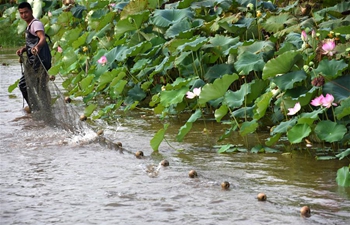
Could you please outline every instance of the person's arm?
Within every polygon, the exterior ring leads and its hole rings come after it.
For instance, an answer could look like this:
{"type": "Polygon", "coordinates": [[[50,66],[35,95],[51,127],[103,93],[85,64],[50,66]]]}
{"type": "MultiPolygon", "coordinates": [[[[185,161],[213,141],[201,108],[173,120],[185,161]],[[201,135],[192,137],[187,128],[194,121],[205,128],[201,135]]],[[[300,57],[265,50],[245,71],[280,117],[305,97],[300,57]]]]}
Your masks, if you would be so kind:
{"type": "Polygon", "coordinates": [[[32,53],[34,54],[39,53],[41,49],[44,45],[46,42],[46,37],[44,31],[40,30],[39,29],[36,33],[39,38],[39,41],[37,45],[32,48],[32,53]]]}

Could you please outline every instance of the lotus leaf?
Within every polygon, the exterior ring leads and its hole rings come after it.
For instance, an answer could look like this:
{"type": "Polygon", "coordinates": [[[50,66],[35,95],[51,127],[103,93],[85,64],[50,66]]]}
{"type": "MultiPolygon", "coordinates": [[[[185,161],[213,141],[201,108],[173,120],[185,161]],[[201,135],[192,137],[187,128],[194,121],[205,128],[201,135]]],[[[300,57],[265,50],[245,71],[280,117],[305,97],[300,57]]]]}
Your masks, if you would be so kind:
{"type": "Polygon", "coordinates": [[[238,75],[237,74],[234,74],[230,75],[224,75],[220,78],[216,79],[212,84],[209,83],[203,86],[198,102],[199,104],[203,104],[211,100],[213,100],[221,97],[224,96],[228,88],[232,83],[234,81],[238,79],[238,75]]]}
{"type": "Polygon", "coordinates": [[[315,128],[315,132],[320,139],[329,142],[335,142],[341,140],[347,131],[346,127],[345,126],[341,124],[336,124],[338,123],[327,120],[323,120],[318,123],[315,128]]]}
{"type": "Polygon", "coordinates": [[[291,143],[299,143],[306,137],[311,133],[311,129],[309,125],[307,124],[297,124],[292,127],[292,128],[287,131],[287,135],[288,139],[291,143]]]}
{"type": "Polygon", "coordinates": [[[339,186],[348,187],[350,187],[350,172],[349,167],[343,167],[339,169],[338,168],[336,180],[339,186]]]}

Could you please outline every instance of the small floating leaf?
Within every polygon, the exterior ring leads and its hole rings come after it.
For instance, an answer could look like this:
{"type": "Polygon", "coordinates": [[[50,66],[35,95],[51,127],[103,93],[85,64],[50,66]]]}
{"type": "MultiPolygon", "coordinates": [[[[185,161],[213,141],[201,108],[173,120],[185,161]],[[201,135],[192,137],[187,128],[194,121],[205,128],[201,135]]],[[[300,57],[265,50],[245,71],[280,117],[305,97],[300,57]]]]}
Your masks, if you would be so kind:
{"type": "Polygon", "coordinates": [[[349,167],[344,167],[340,168],[337,172],[337,176],[336,179],[338,185],[341,186],[346,187],[350,187],[350,174],[349,167]]]}

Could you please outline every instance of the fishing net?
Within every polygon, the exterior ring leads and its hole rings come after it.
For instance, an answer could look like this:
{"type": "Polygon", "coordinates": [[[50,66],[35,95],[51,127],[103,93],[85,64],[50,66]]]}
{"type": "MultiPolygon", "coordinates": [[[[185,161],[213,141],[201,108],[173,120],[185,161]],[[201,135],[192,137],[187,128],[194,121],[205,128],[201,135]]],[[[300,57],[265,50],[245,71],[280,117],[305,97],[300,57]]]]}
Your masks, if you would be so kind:
{"type": "Polygon", "coordinates": [[[103,135],[97,135],[93,128],[85,121],[80,121],[80,116],[73,105],[67,103],[64,95],[60,89],[55,83],[54,81],[50,81],[48,74],[45,68],[41,64],[38,69],[34,69],[25,56],[21,55],[22,71],[25,80],[27,95],[28,93],[28,104],[31,110],[32,118],[35,120],[43,121],[50,126],[62,128],[64,130],[73,134],[71,137],[73,142],[85,143],[88,142],[97,142],[101,145],[110,149],[121,150],[120,142],[114,143],[114,141],[103,135]]]}
{"type": "Polygon", "coordinates": [[[48,74],[45,68],[41,65],[37,68],[34,69],[25,56],[21,55],[22,68],[22,72],[24,76],[26,85],[27,97],[28,104],[32,114],[33,119],[42,121],[51,126],[57,126],[74,133],[81,133],[85,131],[87,127],[80,120],[77,112],[68,104],[66,104],[64,96],[54,82],[49,80],[48,74]]]}

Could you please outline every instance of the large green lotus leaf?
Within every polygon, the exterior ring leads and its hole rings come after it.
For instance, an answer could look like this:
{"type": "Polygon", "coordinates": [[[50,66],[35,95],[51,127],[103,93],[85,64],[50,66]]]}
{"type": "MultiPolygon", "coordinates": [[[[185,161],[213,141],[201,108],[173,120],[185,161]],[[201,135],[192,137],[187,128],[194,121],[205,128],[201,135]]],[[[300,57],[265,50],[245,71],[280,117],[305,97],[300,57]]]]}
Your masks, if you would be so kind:
{"type": "MultiPolygon", "coordinates": [[[[176,23],[170,26],[165,33],[165,38],[173,38],[177,37],[181,34],[187,33],[188,36],[185,37],[189,38],[193,36],[192,34],[193,32],[190,33],[190,31],[194,31],[192,29],[192,24],[186,18],[184,19],[178,23],[176,23]]],[[[181,37],[184,36],[183,34],[181,37]]]]}
{"type": "MultiPolygon", "coordinates": [[[[289,33],[285,38],[285,40],[283,44],[282,43],[282,48],[275,54],[279,55],[286,51],[282,51],[281,53],[281,49],[285,46],[284,45],[288,43],[293,44],[296,49],[300,49],[302,47],[303,41],[302,42],[300,33],[296,33],[292,32],[293,33],[289,33]]],[[[294,49],[289,49],[292,50],[294,49]]]]}
{"type": "Polygon", "coordinates": [[[91,74],[81,80],[80,83],[80,87],[83,91],[84,90],[90,85],[92,81],[95,77],[93,74],[91,74]]]}
{"type": "Polygon", "coordinates": [[[82,19],[83,17],[83,12],[88,9],[84,6],[80,5],[78,5],[74,6],[73,8],[71,8],[70,12],[71,10],[72,14],[75,18],[82,19]]]}
{"type": "Polygon", "coordinates": [[[192,52],[188,51],[186,52],[181,52],[179,56],[177,57],[176,58],[174,62],[175,65],[177,66],[181,66],[181,65],[185,59],[186,60],[189,57],[191,57],[192,60],[192,52]]]}
{"type": "Polygon", "coordinates": [[[268,52],[274,50],[275,47],[273,42],[269,41],[258,41],[254,42],[245,42],[243,46],[238,47],[238,54],[242,54],[246,52],[250,52],[255,54],[259,54],[263,52],[268,52]],[[245,45],[248,44],[250,45],[245,45]]]}
{"type": "Polygon", "coordinates": [[[114,29],[115,30],[114,34],[114,38],[117,39],[122,36],[126,33],[132,31],[134,31],[138,29],[136,25],[135,27],[134,20],[124,19],[123,20],[119,20],[116,25],[114,29]]]}
{"type": "Polygon", "coordinates": [[[178,133],[176,137],[177,141],[182,142],[184,138],[191,129],[192,128],[192,124],[199,119],[202,115],[202,113],[200,109],[197,109],[191,116],[188,120],[185,125],[184,125],[180,128],[178,133]]]}
{"type": "Polygon", "coordinates": [[[298,119],[298,124],[303,124],[305,123],[310,125],[315,121],[319,119],[318,115],[323,112],[324,112],[324,108],[320,108],[318,109],[308,113],[302,113],[298,119]]]}
{"type": "Polygon", "coordinates": [[[72,13],[70,12],[63,12],[61,13],[60,13],[57,19],[57,23],[56,24],[64,25],[65,26],[69,24],[74,19],[72,13]]]}
{"type": "Polygon", "coordinates": [[[315,132],[320,139],[330,143],[338,141],[340,141],[346,133],[347,132],[347,128],[343,125],[342,124],[338,124],[335,122],[330,121],[326,120],[323,120],[318,123],[315,128],[315,132]]]}
{"type": "Polygon", "coordinates": [[[261,23],[261,25],[267,32],[274,33],[285,28],[285,25],[293,25],[297,23],[297,22],[296,18],[292,18],[294,17],[289,13],[280,13],[280,14],[276,16],[272,16],[265,21],[267,22],[261,23]]]}
{"type": "Polygon", "coordinates": [[[274,135],[278,133],[285,133],[292,127],[297,123],[297,118],[295,117],[293,117],[293,119],[283,122],[282,122],[272,129],[271,135],[274,135]]]}
{"type": "Polygon", "coordinates": [[[135,73],[139,71],[144,69],[151,61],[151,59],[145,58],[138,60],[133,66],[130,71],[131,73],[135,73]]]}
{"type": "Polygon", "coordinates": [[[267,109],[270,105],[271,100],[273,96],[272,92],[267,92],[265,93],[255,101],[255,104],[256,106],[254,110],[254,116],[253,118],[257,120],[261,118],[266,115],[265,114],[267,109]]]}
{"type": "Polygon", "coordinates": [[[148,11],[143,11],[129,16],[128,19],[131,24],[139,29],[140,29],[145,22],[149,20],[150,12],[150,11],[146,10],[148,11]]]}
{"type": "Polygon", "coordinates": [[[110,84],[110,87],[112,87],[118,83],[120,81],[126,76],[126,72],[122,69],[120,68],[118,68],[118,74],[115,78],[114,77],[110,84]],[[120,72],[119,70],[120,69],[120,72]]]}
{"type": "Polygon", "coordinates": [[[343,61],[345,60],[339,60],[331,59],[333,60],[323,59],[319,64],[317,68],[314,71],[315,74],[321,74],[325,76],[329,79],[334,79],[342,74],[342,73],[348,66],[348,64],[343,61]]]}
{"type": "Polygon", "coordinates": [[[296,24],[294,25],[288,26],[284,29],[275,33],[273,37],[280,38],[286,35],[287,34],[297,32],[301,32],[300,24],[296,24]]]}
{"type": "Polygon", "coordinates": [[[220,27],[224,28],[226,31],[231,33],[237,35],[243,34],[251,25],[251,23],[256,19],[252,18],[249,18],[245,17],[243,18],[239,18],[237,22],[236,23],[224,22],[220,21],[219,23],[220,27]]]}
{"type": "Polygon", "coordinates": [[[256,71],[258,72],[263,70],[265,63],[261,56],[255,54],[248,51],[239,55],[237,60],[234,64],[234,65],[236,69],[239,73],[241,75],[245,75],[249,74],[250,71],[256,71]]]}
{"type": "Polygon", "coordinates": [[[255,132],[256,130],[259,126],[259,125],[256,120],[251,120],[253,121],[245,121],[245,122],[241,124],[239,132],[242,137],[246,136],[248,134],[255,132]]]}
{"type": "Polygon", "coordinates": [[[73,49],[71,48],[67,48],[69,49],[64,50],[64,56],[62,58],[63,66],[67,68],[68,67],[78,60],[77,56],[73,49]]]}
{"type": "Polygon", "coordinates": [[[269,84],[269,81],[260,79],[254,79],[253,81],[249,83],[250,87],[250,89],[247,96],[246,97],[245,104],[250,104],[256,100],[261,94],[265,92],[266,89],[269,84]],[[253,90],[255,91],[250,91],[253,90]]]}
{"type": "Polygon", "coordinates": [[[214,115],[217,122],[220,122],[223,117],[228,113],[228,108],[227,106],[223,104],[224,105],[219,106],[221,107],[215,110],[215,114],[214,115]]]}
{"type": "Polygon", "coordinates": [[[196,37],[198,36],[191,38],[189,41],[179,46],[178,45],[178,50],[181,51],[196,51],[200,48],[207,42],[207,38],[205,37],[196,37]]]}
{"type": "Polygon", "coordinates": [[[324,95],[326,95],[328,93],[332,94],[334,96],[335,102],[339,102],[343,100],[348,98],[350,95],[350,75],[346,75],[344,76],[338,77],[337,79],[333,80],[330,82],[328,82],[324,85],[323,90],[324,95]]]}
{"type": "Polygon", "coordinates": [[[72,43],[72,47],[77,48],[85,44],[86,42],[86,40],[89,34],[89,32],[86,32],[83,34],[76,40],[72,43]]]}
{"type": "Polygon", "coordinates": [[[213,37],[209,38],[208,43],[202,47],[202,49],[213,48],[217,49],[222,54],[226,55],[229,53],[228,49],[239,42],[239,37],[232,38],[232,37],[225,36],[217,34],[213,37]]]}
{"type": "Polygon", "coordinates": [[[168,27],[172,24],[179,23],[185,18],[192,18],[193,16],[193,12],[188,8],[186,9],[171,9],[159,10],[155,10],[152,18],[154,25],[161,27],[168,27]]]}
{"type": "Polygon", "coordinates": [[[150,144],[152,148],[154,151],[158,151],[160,145],[164,138],[165,134],[166,131],[169,125],[170,124],[164,124],[164,127],[157,132],[154,137],[150,140],[150,144]]]}
{"type": "Polygon", "coordinates": [[[340,106],[336,107],[335,110],[335,114],[338,120],[339,120],[346,116],[350,115],[350,97],[348,97],[348,98],[341,101],[340,106]]]}
{"type": "Polygon", "coordinates": [[[263,79],[267,79],[275,76],[278,75],[284,74],[288,72],[292,69],[296,62],[303,58],[302,57],[299,52],[295,51],[289,51],[282,54],[275,58],[268,61],[265,65],[262,76],[263,79]]]}
{"type": "Polygon", "coordinates": [[[350,187],[350,174],[349,167],[343,167],[339,169],[338,168],[337,174],[336,181],[339,186],[348,187],[350,187]]]}
{"type": "Polygon", "coordinates": [[[236,110],[235,110],[231,113],[232,117],[245,118],[252,118],[254,114],[253,109],[254,111],[254,106],[250,106],[252,107],[242,107],[236,110]]]}
{"type": "Polygon", "coordinates": [[[165,34],[165,37],[170,38],[178,37],[181,38],[189,38],[193,36],[193,33],[194,31],[199,29],[203,24],[203,20],[195,20],[192,22],[188,21],[188,19],[185,19],[180,22],[172,25],[171,25],[165,34]]]}
{"type": "Polygon", "coordinates": [[[152,48],[152,44],[148,41],[144,41],[136,45],[134,45],[128,48],[125,53],[126,55],[126,57],[130,57],[137,56],[139,54],[146,52],[152,48]]]}
{"type": "Polygon", "coordinates": [[[91,104],[87,106],[84,111],[84,115],[88,117],[89,116],[90,116],[97,107],[97,105],[93,104],[91,104]]]}
{"type": "Polygon", "coordinates": [[[288,89],[292,89],[293,88],[295,83],[300,82],[306,79],[307,77],[307,76],[304,70],[298,70],[300,71],[295,71],[287,73],[283,75],[274,77],[272,80],[278,87],[281,91],[284,91],[288,89]]]}
{"type": "Polygon", "coordinates": [[[160,102],[163,106],[168,107],[171,105],[175,105],[183,101],[183,98],[188,90],[188,88],[184,87],[183,88],[175,90],[166,91],[162,91],[160,94],[160,102]]]}
{"type": "Polygon", "coordinates": [[[120,18],[123,19],[127,18],[130,15],[136,14],[143,11],[147,9],[148,0],[132,0],[134,1],[129,1],[129,3],[125,6],[124,7],[120,15],[120,18]]]}
{"type": "Polygon", "coordinates": [[[84,96],[85,96],[83,100],[86,104],[87,101],[85,100],[89,99],[89,100],[96,96],[97,94],[98,93],[94,91],[95,89],[95,84],[93,83],[91,84],[84,89],[82,90],[81,95],[84,96]]]}
{"type": "Polygon", "coordinates": [[[98,38],[101,39],[105,37],[106,37],[106,33],[110,32],[112,29],[113,31],[112,27],[113,29],[113,25],[114,24],[110,23],[108,24],[104,27],[96,32],[94,37],[92,38],[94,39],[98,38]]]}
{"type": "Polygon", "coordinates": [[[281,133],[278,133],[274,135],[273,136],[266,139],[265,144],[265,145],[270,146],[274,145],[280,138],[282,135],[281,133]]]}
{"type": "Polygon", "coordinates": [[[128,49],[128,47],[126,46],[122,46],[120,45],[112,49],[107,53],[105,55],[107,59],[108,62],[106,63],[108,64],[112,63],[115,60],[120,61],[124,61],[126,58],[126,52],[128,49]]]}
{"type": "Polygon", "coordinates": [[[71,46],[71,44],[79,38],[81,34],[82,29],[80,28],[74,28],[76,29],[68,30],[67,30],[61,38],[60,41],[61,44],[62,42],[62,46],[60,46],[64,49],[71,46]]]}
{"type": "Polygon", "coordinates": [[[135,85],[133,88],[128,91],[128,96],[132,98],[135,101],[141,101],[146,97],[146,93],[144,91],[140,86],[141,85],[135,85]]]}
{"type": "Polygon", "coordinates": [[[234,92],[230,90],[225,93],[223,104],[227,105],[230,109],[241,107],[245,99],[245,96],[251,92],[251,83],[244,83],[239,90],[234,92]]]}
{"type": "Polygon", "coordinates": [[[339,18],[341,19],[336,19],[325,21],[317,25],[321,28],[324,29],[328,29],[332,30],[338,27],[349,25],[349,18],[339,18]]]}
{"type": "Polygon", "coordinates": [[[207,82],[212,82],[218,78],[219,78],[226,74],[232,74],[233,72],[232,65],[226,64],[216,64],[208,69],[206,74],[204,76],[205,80],[209,81],[207,82]]]}
{"type": "Polygon", "coordinates": [[[119,80],[117,83],[112,86],[113,85],[109,85],[112,87],[110,93],[111,96],[114,96],[114,99],[119,96],[119,95],[123,93],[124,88],[127,83],[127,81],[125,80],[119,80]]]}
{"type": "Polygon", "coordinates": [[[167,42],[163,44],[165,45],[163,46],[166,46],[169,52],[169,53],[173,54],[177,54],[179,51],[178,52],[178,47],[184,44],[193,40],[194,39],[172,39],[167,42]]]}
{"type": "Polygon", "coordinates": [[[97,11],[94,12],[91,18],[93,19],[90,21],[89,22],[90,28],[94,30],[99,30],[106,26],[108,24],[114,23],[113,22],[115,15],[115,13],[113,12],[106,13],[106,11],[104,10],[99,10],[100,13],[102,18],[93,18],[93,16],[97,11]]]}
{"type": "Polygon", "coordinates": [[[98,80],[99,84],[96,90],[99,91],[100,91],[106,87],[108,83],[109,85],[115,77],[121,72],[121,69],[114,69],[111,71],[109,71],[105,73],[101,74],[101,75],[98,80]]]}
{"type": "Polygon", "coordinates": [[[160,73],[167,70],[167,69],[171,69],[169,68],[174,66],[174,64],[175,56],[169,56],[171,57],[166,56],[168,57],[163,58],[162,62],[160,62],[157,66],[156,64],[154,71],[150,74],[153,76],[155,74],[160,73]]]}
{"type": "Polygon", "coordinates": [[[51,37],[52,37],[58,33],[61,28],[61,25],[57,24],[50,24],[49,28],[47,29],[46,34],[47,34],[51,37]]]}
{"type": "Polygon", "coordinates": [[[287,135],[289,141],[294,144],[299,143],[304,139],[302,138],[308,137],[311,132],[311,129],[309,125],[307,124],[296,124],[296,125],[292,127],[292,128],[288,130],[287,135]]]}
{"type": "Polygon", "coordinates": [[[203,104],[209,101],[214,100],[218,98],[223,97],[229,87],[234,81],[238,79],[238,75],[234,74],[230,75],[226,74],[227,75],[224,75],[220,78],[216,79],[212,84],[210,83],[206,83],[208,84],[204,85],[200,94],[198,101],[199,104],[203,104]]]}

